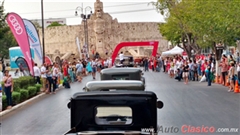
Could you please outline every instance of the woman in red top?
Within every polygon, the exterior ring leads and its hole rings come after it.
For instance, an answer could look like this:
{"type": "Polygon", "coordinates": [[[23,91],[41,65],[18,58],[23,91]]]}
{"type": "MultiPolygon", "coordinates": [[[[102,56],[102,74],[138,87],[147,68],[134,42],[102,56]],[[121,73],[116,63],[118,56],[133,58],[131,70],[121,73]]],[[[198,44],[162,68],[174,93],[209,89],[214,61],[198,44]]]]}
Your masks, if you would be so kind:
{"type": "Polygon", "coordinates": [[[65,63],[64,62],[63,69],[63,73],[64,77],[67,77],[68,75],[68,65],[65,63]]]}
{"type": "Polygon", "coordinates": [[[167,73],[169,73],[170,74],[169,70],[170,72],[170,60],[168,58],[166,67],[167,73]]]}
{"type": "MultiPolygon", "coordinates": [[[[157,63],[156,57],[154,60],[154,70],[155,68],[156,69],[157,63]]],[[[155,71],[156,71],[156,70],[155,70],[155,71]]]]}

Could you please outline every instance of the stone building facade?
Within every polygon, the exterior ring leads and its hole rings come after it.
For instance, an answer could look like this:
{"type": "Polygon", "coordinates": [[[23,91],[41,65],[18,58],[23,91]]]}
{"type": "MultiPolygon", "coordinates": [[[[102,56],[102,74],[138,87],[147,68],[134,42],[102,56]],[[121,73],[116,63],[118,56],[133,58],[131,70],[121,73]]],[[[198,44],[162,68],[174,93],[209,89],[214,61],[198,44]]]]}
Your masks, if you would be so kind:
{"type": "MultiPolygon", "coordinates": [[[[89,42],[88,49],[90,54],[97,52],[104,57],[107,51],[111,56],[111,52],[114,50],[115,46],[121,42],[138,41],[159,41],[159,52],[166,50],[168,45],[168,41],[163,38],[159,31],[158,27],[158,23],[153,22],[149,22],[119,23],[117,19],[113,19],[110,14],[104,13],[103,8],[103,3],[98,0],[95,1],[94,6],[95,11],[87,21],[88,27],[88,44],[89,42]]],[[[76,37],[78,37],[80,41],[81,49],[85,43],[84,26],[82,21],[81,25],[69,26],[62,26],[46,28],[45,31],[45,53],[53,59],[57,57],[62,57],[63,55],[70,54],[77,56],[79,56],[78,49],[76,43],[76,37]]],[[[142,47],[134,48],[130,47],[126,47],[121,51],[128,52],[133,55],[148,55],[151,51],[152,47],[142,47]]],[[[42,39],[41,36],[41,30],[39,30],[40,39],[42,39]]]]}

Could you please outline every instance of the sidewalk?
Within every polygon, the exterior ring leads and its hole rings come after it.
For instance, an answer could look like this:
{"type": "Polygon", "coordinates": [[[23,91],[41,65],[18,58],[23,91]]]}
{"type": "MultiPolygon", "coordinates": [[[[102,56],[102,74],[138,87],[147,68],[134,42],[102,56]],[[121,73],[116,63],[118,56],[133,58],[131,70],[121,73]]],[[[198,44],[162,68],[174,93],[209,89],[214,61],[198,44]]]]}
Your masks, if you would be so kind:
{"type": "MultiPolygon", "coordinates": [[[[5,110],[1,112],[0,111],[0,116],[6,115],[7,114],[13,111],[18,109],[19,108],[20,108],[33,101],[44,96],[44,95],[48,95],[45,93],[45,92],[38,95],[23,102],[14,106],[10,109],[5,110]]],[[[58,90],[57,91],[62,89],[63,87],[60,85],[58,90]]],[[[2,101],[1,103],[1,108],[2,106],[2,101]]]]}

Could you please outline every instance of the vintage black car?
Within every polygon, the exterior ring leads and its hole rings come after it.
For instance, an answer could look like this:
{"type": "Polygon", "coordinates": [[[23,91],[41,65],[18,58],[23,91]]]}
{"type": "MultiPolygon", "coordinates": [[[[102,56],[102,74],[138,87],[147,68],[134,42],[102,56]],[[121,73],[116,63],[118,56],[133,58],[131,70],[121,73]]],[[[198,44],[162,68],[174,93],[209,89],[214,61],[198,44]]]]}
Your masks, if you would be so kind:
{"type": "Polygon", "coordinates": [[[127,56],[124,56],[124,59],[123,64],[120,64],[120,59],[118,58],[115,59],[114,66],[117,67],[134,67],[134,60],[133,56],[129,56],[131,55],[127,56]]]}
{"type": "Polygon", "coordinates": [[[164,104],[160,101],[157,101],[157,97],[155,93],[150,91],[99,91],[81,92],[74,94],[69,103],[67,108],[70,108],[71,130],[64,135],[97,135],[130,135],[157,134],[152,132],[157,132],[157,108],[162,108],[164,104]],[[143,129],[152,129],[150,133],[143,132],[143,129]]]}
{"type": "Polygon", "coordinates": [[[82,89],[87,92],[92,91],[105,91],[122,90],[134,90],[143,91],[145,90],[145,86],[143,82],[141,81],[129,80],[125,81],[127,80],[105,80],[101,81],[91,81],[85,84],[87,85],[82,89]]]}
{"type": "Polygon", "coordinates": [[[109,68],[101,70],[100,75],[101,80],[139,80],[143,81],[144,85],[145,83],[145,78],[143,77],[143,73],[141,69],[139,68],[109,68]]]}

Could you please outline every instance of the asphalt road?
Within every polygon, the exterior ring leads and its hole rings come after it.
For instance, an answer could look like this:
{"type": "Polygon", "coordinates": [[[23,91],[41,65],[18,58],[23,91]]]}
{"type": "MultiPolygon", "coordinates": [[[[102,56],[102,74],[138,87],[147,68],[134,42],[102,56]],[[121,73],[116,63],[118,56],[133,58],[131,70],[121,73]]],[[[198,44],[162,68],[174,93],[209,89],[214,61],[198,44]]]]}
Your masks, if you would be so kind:
{"type": "MultiPolygon", "coordinates": [[[[190,135],[194,135],[193,131],[189,130],[195,127],[211,127],[216,129],[221,128],[240,128],[240,94],[228,93],[227,88],[217,84],[213,84],[210,88],[206,83],[192,82],[186,85],[182,82],[175,81],[174,79],[169,78],[166,74],[162,73],[148,72],[144,74],[146,81],[147,90],[155,92],[160,100],[164,102],[164,107],[158,111],[158,122],[160,133],[168,134],[171,133],[179,135],[184,133],[181,131],[185,131],[190,135]],[[190,125],[190,129],[186,127],[190,125]]],[[[67,105],[70,97],[76,92],[82,91],[84,84],[88,81],[92,80],[91,76],[84,78],[83,83],[73,83],[71,89],[63,89],[59,91],[54,95],[47,95],[25,106],[2,117],[2,122],[0,134],[5,135],[60,135],[69,130],[70,124],[69,120],[70,118],[69,112],[67,105]]],[[[203,133],[201,134],[222,135],[239,135],[240,131],[237,133],[203,133]]]]}

